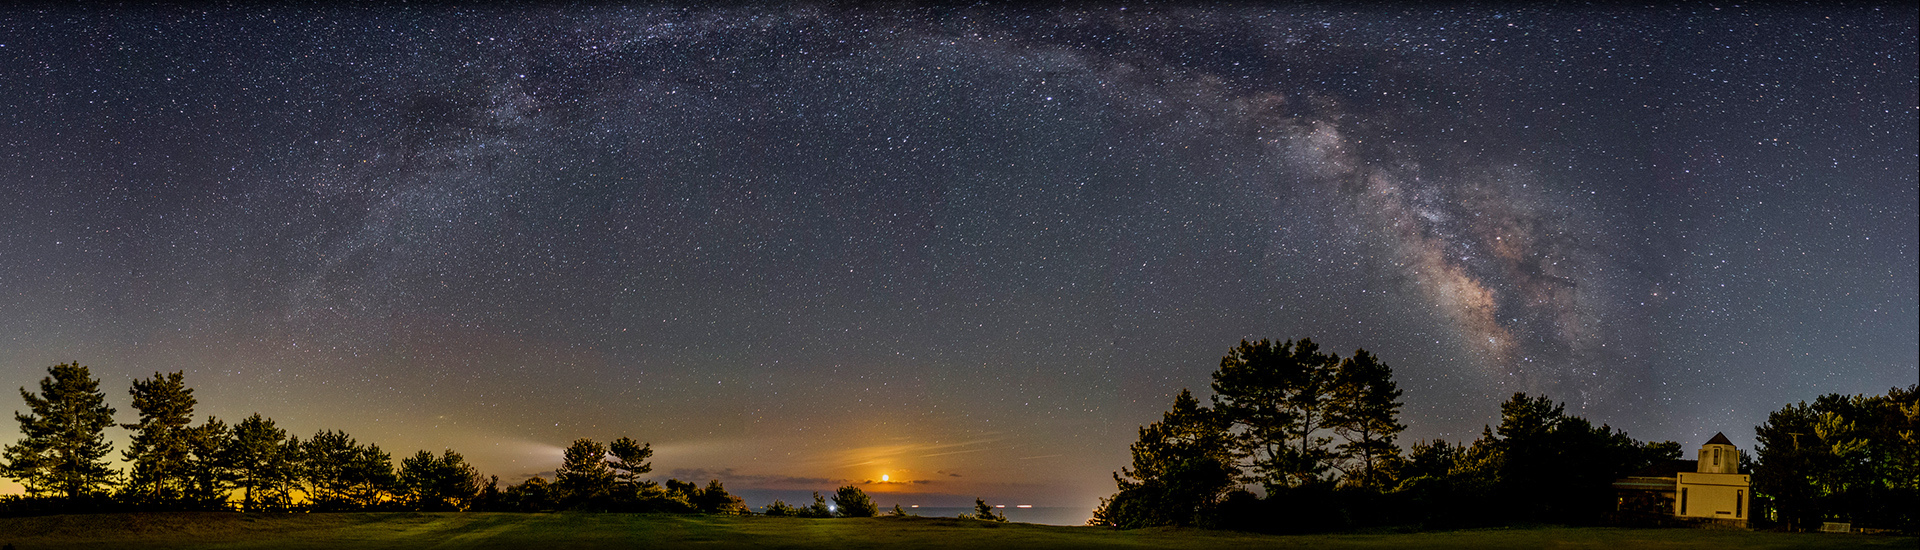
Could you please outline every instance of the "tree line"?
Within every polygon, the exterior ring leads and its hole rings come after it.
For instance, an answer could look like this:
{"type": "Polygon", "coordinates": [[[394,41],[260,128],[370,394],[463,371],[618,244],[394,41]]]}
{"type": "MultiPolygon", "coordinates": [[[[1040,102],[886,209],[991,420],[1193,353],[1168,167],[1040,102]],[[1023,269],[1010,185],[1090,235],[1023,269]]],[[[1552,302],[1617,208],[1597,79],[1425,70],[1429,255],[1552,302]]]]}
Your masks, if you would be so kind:
{"type": "Polygon", "coordinates": [[[194,424],[195,397],[179,371],[134,381],[129,391],[138,422],[117,425],[105,394],[86,366],[70,363],[50,367],[37,392],[20,389],[29,410],[14,413],[23,437],[0,450],[0,476],[20,481],[27,493],[0,499],[0,513],[136,510],[338,511],[361,510],[488,511],[583,509],[676,512],[743,513],[746,507],[716,480],[703,487],[671,479],[663,485],[641,478],[651,471],[651,445],[622,437],[605,446],[584,437],[570,445],[552,483],[538,476],[502,489],[497,476],[484,476],[455,450],[419,451],[395,464],[392,455],[376,444],[360,442],[344,431],[322,430],[303,440],[257,413],[230,425],[212,416],[194,424]],[[105,430],[117,426],[131,431],[130,443],[120,456],[130,464],[125,472],[113,468],[105,430]]]}
{"type": "Polygon", "coordinates": [[[1827,394],[1810,403],[1799,402],[1770,413],[1766,422],[1756,428],[1757,453],[1742,469],[1753,473],[1756,516],[1790,529],[1811,530],[1828,521],[1920,533],[1920,385],[1913,385],[1876,396],[1827,394]]]}
{"type": "MultiPolygon", "coordinates": [[[[1500,421],[1471,442],[1419,441],[1403,450],[1397,443],[1402,392],[1393,381],[1390,367],[1362,348],[1344,359],[1306,340],[1242,342],[1224,356],[1212,377],[1210,403],[1204,404],[1183,388],[1161,420],[1140,428],[1129,466],[1114,474],[1118,492],[1102,500],[1090,523],[1117,527],[1188,526],[1280,533],[1331,531],[1367,527],[1453,528],[1520,523],[1607,524],[1625,521],[1613,482],[1643,469],[1681,459],[1685,449],[1676,441],[1643,442],[1605,424],[1597,426],[1548,398],[1516,393],[1500,405],[1500,421]]],[[[1876,397],[1830,395],[1776,412],[1758,428],[1759,456],[1741,467],[1752,476],[1756,526],[1818,527],[1818,521],[1852,520],[1912,532],[1920,505],[1920,385],[1876,397]]]]}
{"type": "MultiPolygon", "coordinates": [[[[0,514],[166,510],[237,510],[245,512],[336,511],[540,511],[569,510],[737,515],[754,513],[716,479],[703,486],[671,478],[661,484],[646,478],[651,471],[652,446],[625,436],[604,444],[589,438],[576,439],[565,451],[552,480],[539,476],[502,488],[497,476],[484,476],[455,450],[419,451],[394,465],[392,455],[375,444],[359,442],[344,431],[322,430],[304,440],[257,413],[231,425],[211,416],[195,425],[194,408],[198,403],[180,371],[134,381],[129,391],[139,421],[118,425],[97,379],[76,362],[50,367],[37,392],[19,389],[29,410],[14,413],[23,437],[0,450],[0,477],[15,479],[27,489],[24,495],[0,496],[0,514]],[[131,465],[125,472],[113,468],[106,429],[117,426],[131,431],[130,444],[120,455],[131,465]]],[[[764,515],[810,518],[908,516],[899,506],[884,514],[858,486],[846,485],[832,493],[832,506],[816,491],[812,504],[801,508],[778,501],[764,508],[764,515]]],[[[1007,521],[979,498],[974,513],[962,517],[987,521],[1007,521]]]]}

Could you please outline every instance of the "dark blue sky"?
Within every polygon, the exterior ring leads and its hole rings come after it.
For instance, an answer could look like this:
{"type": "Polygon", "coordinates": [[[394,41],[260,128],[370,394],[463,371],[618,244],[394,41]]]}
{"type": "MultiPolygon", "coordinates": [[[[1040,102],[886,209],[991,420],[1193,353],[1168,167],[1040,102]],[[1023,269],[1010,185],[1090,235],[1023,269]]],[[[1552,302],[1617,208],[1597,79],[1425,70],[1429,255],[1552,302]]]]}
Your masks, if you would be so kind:
{"type": "Polygon", "coordinates": [[[1638,438],[1697,444],[1719,431],[1746,448],[1766,412],[1825,393],[1876,393],[1915,382],[1920,333],[1916,303],[1916,14],[1910,2],[1832,8],[1218,8],[1090,5],[1075,9],[739,10],[648,8],[0,10],[0,314],[0,387],[32,386],[51,364],[77,359],[100,375],[127,420],[126,385],[155,371],[185,370],[205,413],[232,420],[259,411],[299,434],[339,428],[401,454],[449,445],[509,482],[555,466],[572,438],[630,436],[655,444],[659,474],[723,478],[736,488],[810,490],[890,475],[882,503],[970,499],[1088,507],[1107,492],[1138,426],[1156,419],[1182,387],[1203,391],[1220,356],[1242,338],[1311,338],[1344,354],[1363,346],[1394,367],[1406,400],[1404,440],[1473,438],[1513,391],[1543,394],[1638,438]]]}

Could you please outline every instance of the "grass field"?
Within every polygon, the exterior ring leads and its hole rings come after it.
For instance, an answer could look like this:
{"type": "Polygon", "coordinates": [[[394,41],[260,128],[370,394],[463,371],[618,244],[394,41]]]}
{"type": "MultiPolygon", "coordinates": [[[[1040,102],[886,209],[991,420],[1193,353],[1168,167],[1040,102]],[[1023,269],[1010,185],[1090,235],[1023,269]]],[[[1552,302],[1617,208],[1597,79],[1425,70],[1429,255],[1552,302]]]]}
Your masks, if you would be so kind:
{"type": "Polygon", "coordinates": [[[1445,531],[1405,534],[1361,534],[1274,536],[1186,529],[1109,530],[1101,528],[989,523],[948,518],[811,519],[608,514],[414,513],[379,513],[252,515],[228,513],[159,513],[0,518],[0,545],[12,544],[16,550],[121,548],[292,549],[389,548],[539,548],[562,549],[692,547],[719,548],[1225,548],[1240,550],[1251,548],[1587,548],[1616,550],[1632,548],[1895,548],[1912,550],[1920,541],[1912,537],[1768,533],[1733,531],[1572,528],[1555,527],[1445,531]]]}

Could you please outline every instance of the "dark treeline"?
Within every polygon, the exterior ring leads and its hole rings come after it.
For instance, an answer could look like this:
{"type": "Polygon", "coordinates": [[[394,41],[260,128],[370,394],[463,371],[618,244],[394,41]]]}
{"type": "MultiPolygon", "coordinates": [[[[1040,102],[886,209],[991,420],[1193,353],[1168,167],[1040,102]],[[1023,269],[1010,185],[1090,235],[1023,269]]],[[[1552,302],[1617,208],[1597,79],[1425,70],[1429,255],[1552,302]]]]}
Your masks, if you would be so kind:
{"type": "MultiPolygon", "coordinates": [[[[116,425],[105,395],[86,367],[75,363],[51,366],[37,393],[20,388],[29,410],[15,414],[23,438],[0,451],[0,476],[17,480],[26,488],[26,495],[0,496],[0,515],[165,510],[235,510],[244,512],[339,511],[496,511],[531,512],[564,510],[739,515],[753,512],[716,479],[703,486],[670,478],[663,484],[645,478],[651,471],[651,446],[624,436],[604,445],[586,437],[567,447],[551,481],[539,475],[502,489],[497,476],[484,476],[455,451],[418,451],[395,466],[391,454],[374,444],[359,442],[343,431],[323,430],[302,441],[257,413],[230,426],[213,416],[194,425],[195,400],[180,371],[133,382],[130,392],[139,422],[117,425],[132,432],[131,442],[121,455],[131,466],[123,472],[113,468],[105,430],[116,425]]],[[[859,487],[848,485],[834,492],[832,507],[816,492],[811,506],[795,507],[778,501],[764,510],[766,515],[810,518],[908,516],[899,506],[884,515],[859,487]]],[[[1006,521],[981,500],[978,512],[964,517],[989,521],[1006,521]]]]}
{"type": "Polygon", "coordinates": [[[419,451],[395,464],[392,455],[375,444],[359,442],[344,431],[323,430],[304,440],[276,426],[274,421],[257,413],[230,425],[211,416],[195,425],[194,409],[198,402],[179,371],[133,382],[130,392],[139,421],[117,426],[131,431],[130,444],[120,455],[130,466],[123,472],[112,467],[112,445],[105,439],[116,412],[86,367],[73,363],[50,367],[37,392],[20,389],[29,411],[14,414],[23,437],[0,452],[0,476],[20,481],[27,494],[0,498],[0,514],[26,514],[71,512],[173,510],[304,511],[416,510],[421,511],[536,511],[566,509],[730,514],[747,511],[739,498],[728,493],[716,479],[703,487],[673,479],[661,484],[641,478],[650,471],[651,446],[623,437],[606,446],[585,438],[572,443],[552,482],[538,476],[502,489],[496,476],[484,476],[456,451],[419,451]]]}
{"type": "MultiPolygon", "coordinates": [[[[1642,442],[1605,424],[1597,426],[1546,397],[1517,393],[1500,405],[1500,421],[1471,442],[1419,441],[1404,449],[1398,446],[1400,394],[1389,367],[1363,349],[1344,359],[1307,340],[1243,342],[1224,357],[1213,377],[1210,407],[1183,389],[1160,421],[1140,428],[1131,465],[1114,474],[1119,490],[1096,509],[1091,523],[1118,527],[1191,526],[1277,533],[1333,531],[1372,527],[1446,528],[1525,523],[1602,524],[1626,521],[1611,482],[1651,466],[1683,458],[1684,448],[1677,442],[1642,442]]],[[[1756,527],[1818,528],[1820,521],[1854,521],[1913,532],[1920,482],[1920,399],[1912,387],[1879,398],[1831,396],[1774,413],[1759,432],[1758,461],[1743,465],[1741,472],[1752,473],[1756,527]]]]}
{"type": "Polygon", "coordinates": [[[1756,514],[1782,526],[1797,530],[1818,529],[1823,522],[1831,521],[1920,533],[1920,384],[1903,388],[1891,388],[1885,396],[1822,395],[1810,405],[1804,402],[1784,407],[1770,414],[1766,422],[1756,428],[1757,456],[1742,469],[1753,473],[1756,514]]]}

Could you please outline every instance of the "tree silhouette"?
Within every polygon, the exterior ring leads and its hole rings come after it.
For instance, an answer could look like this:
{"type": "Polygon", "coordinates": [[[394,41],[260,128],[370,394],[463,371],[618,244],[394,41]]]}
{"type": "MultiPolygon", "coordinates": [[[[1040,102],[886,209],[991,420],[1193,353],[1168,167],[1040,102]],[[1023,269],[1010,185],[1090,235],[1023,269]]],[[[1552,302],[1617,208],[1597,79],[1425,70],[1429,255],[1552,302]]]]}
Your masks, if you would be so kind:
{"type": "Polygon", "coordinates": [[[187,491],[187,478],[197,434],[189,427],[197,401],[184,383],[182,371],[167,374],[155,373],[152,378],[134,381],[129,391],[134,409],[139,413],[139,422],[120,426],[134,432],[123,455],[132,465],[125,491],[135,501],[150,504],[168,504],[182,499],[187,491]]]}
{"type": "Polygon", "coordinates": [[[999,522],[1005,522],[1008,520],[1002,515],[998,514],[993,506],[984,502],[984,499],[977,497],[973,513],[969,514],[964,513],[959,516],[962,519],[975,519],[984,521],[999,522]]]}
{"type": "Polygon", "coordinates": [[[739,515],[749,511],[740,497],[728,493],[721,482],[716,479],[710,481],[706,488],[694,495],[690,502],[701,512],[709,514],[730,515],[739,515]]]}
{"type": "Polygon", "coordinates": [[[555,503],[553,487],[547,480],[539,476],[534,476],[518,484],[510,486],[504,491],[503,498],[505,507],[515,511],[534,512],[551,509],[555,503]]]}
{"type": "Polygon", "coordinates": [[[1140,428],[1138,441],[1131,446],[1133,459],[1131,468],[1124,468],[1113,476],[1120,490],[1094,511],[1094,523],[1125,528],[1194,525],[1207,515],[1225,492],[1234,485],[1235,473],[1228,423],[1218,412],[1201,406],[1188,390],[1183,389],[1176,397],[1172,409],[1164,414],[1161,421],[1140,428]]]}
{"type": "Polygon", "coordinates": [[[355,445],[343,470],[345,493],[348,501],[355,507],[366,508],[381,505],[397,488],[398,484],[390,454],[385,452],[375,443],[363,446],[355,445]]]}
{"type": "Polygon", "coordinates": [[[641,478],[652,470],[650,459],[653,453],[650,444],[640,443],[628,437],[622,437],[610,443],[609,450],[614,459],[608,465],[614,472],[614,477],[622,488],[622,493],[626,495],[635,495],[642,486],[648,482],[641,478]]]}
{"type": "Polygon", "coordinates": [[[877,505],[858,487],[851,485],[847,485],[836,490],[833,498],[838,514],[842,517],[874,517],[878,512],[877,505]]]}
{"type": "Polygon", "coordinates": [[[229,509],[228,496],[236,476],[227,460],[227,447],[232,444],[231,430],[225,423],[211,416],[199,426],[189,428],[185,434],[188,442],[189,454],[183,473],[183,504],[198,509],[229,509]]]}
{"type": "Polygon", "coordinates": [[[800,510],[786,503],[782,500],[777,499],[773,502],[763,508],[763,514],[770,517],[800,517],[800,510]]]}
{"type": "Polygon", "coordinates": [[[402,460],[398,475],[398,486],[404,490],[407,503],[418,511],[456,511],[467,509],[469,502],[476,498],[482,489],[478,471],[468,464],[462,455],[448,448],[439,457],[426,450],[418,451],[413,457],[402,460]]]}
{"type": "Polygon", "coordinates": [[[1265,339],[1254,343],[1243,341],[1223,358],[1213,377],[1214,406],[1239,428],[1238,454],[1249,462],[1253,480],[1271,489],[1322,481],[1336,455],[1328,447],[1333,438],[1319,434],[1334,425],[1332,388],[1339,357],[1320,353],[1311,338],[1275,344],[1265,339]]]}
{"type": "Polygon", "coordinates": [[[114,471],[104,458],[112,449],[103,432],[113,424],[114,409],[106,405],[104,395],[86,367],[75,362],[48,367],[49,375],[42,379],[38,396],[22,387],[20,391],[29,408],[29,413],[15,412],[22,436],[19,441],[0,450],[0,475],[19,480],[30,495],[58,494],[68,499],[89,495],[110,485],[114,471]]]}
{"type": "Polygon", "coordinates": [[[824,497],[817,492],[813,492],[813,503],[806,507],[796,509],[796,517],[815,518],[829,518],[833,517],[833,510],[829,508],[824,497]]]}
{"type": "Polygon", "coordinates": [[[289,490],[298,479],[298,453],[301,447],[297,440],[289,440],[285,431],[276,427],[273,421],[256,413],[234,425],[231,438],[223,450],[220,461],[231,471],[233,482],[242,492],[242,511],[260,511],[262,501],[274,503],[276,508],[283,508],[288,504],[289,490]]]}
{"type": "Polygon", "coordinates": [[[351,500],[349,496],[351,483],[347,475],[357,447],[355,441],[342,431],[322,430],[301,444],[301,476],[308,499],[316,509],[334,510],[346,508],[351,500]]]}
{"type": "Polygon", "coordinates": [[[301,446],[302,470],[308,496],[314,508],[321,510],[338,510],[369,507],[381,504],[394,489],[397,483],[390,455],[375,445],[361,445],[344,432],[324,430],[317,433],[301,446]]]}
{"type": "Polygon", "coordinates": [[[1399,451],[1394,438],[1407,427],[1397,421],[1402,403],[1398,400],[1402,393],[1392,379],[1392,369],[1364,349],[1357,349],[1352,356],[1342,361],[1335,374],[1330,416],[1335,431],[1346,441],[1337,448],[1342,455],[1356,459],[1357,463],[1345,478],[1356,486],[1379,489],[1389,480],[1380,468],[1398,461],[1399,451]]]}
{"type": "Polygon", "coordinates": [[[1911,386],[1875,396],[1828,394],[1819,396],[1813,403],[1799,402],[1770,413],[1766,422],[1755,429],[1758,444],[1751,471],[1756,502],[1756,513],[1764,505],[1771,508],[1774,519],[1790,529],[1806,529],[1824,521],[1848,521],[1857,525],[1920,531],[1920,434],[1920,386],[1911,386]]]}
{"type": "Polygon", "coordinates": [[[589,438],[580,438],[564,451],[563,463],[556,471],[555,487],[571,504],[578,504],[599,499],[609,493],[615,477],[606,460],[607,448],[589,438]]]}

